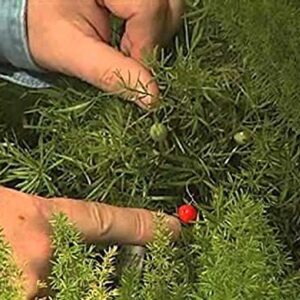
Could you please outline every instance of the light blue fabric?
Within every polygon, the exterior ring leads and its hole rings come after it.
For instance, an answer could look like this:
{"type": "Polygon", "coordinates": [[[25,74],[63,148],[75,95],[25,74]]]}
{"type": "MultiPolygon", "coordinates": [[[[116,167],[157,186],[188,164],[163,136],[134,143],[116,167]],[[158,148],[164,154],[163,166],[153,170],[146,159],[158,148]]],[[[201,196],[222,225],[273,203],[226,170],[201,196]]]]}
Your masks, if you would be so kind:
{"type": "Polygon", "coordinates": [[[47,88],[52,85],[51,76],[46,73],[35,64],[30,54],[28,45],[26,16],[27,8],[27,0],[0,0],[0,78],[28,87],[35,88],[47,88]]]}

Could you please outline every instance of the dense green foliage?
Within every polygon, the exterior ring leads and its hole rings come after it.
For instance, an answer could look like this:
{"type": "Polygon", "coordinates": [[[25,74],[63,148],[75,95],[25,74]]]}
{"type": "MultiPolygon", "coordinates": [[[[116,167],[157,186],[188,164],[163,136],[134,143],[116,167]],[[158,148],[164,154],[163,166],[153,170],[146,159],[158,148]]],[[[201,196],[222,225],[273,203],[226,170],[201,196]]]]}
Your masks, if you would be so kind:
{"type": "Polygon", "coordinates": [[[96,248],[82,245],[77,234],[62,217],[53,223],[57,229],[54,239],[57,250],[52,276],[52,285],[56,299],[103,299],[280,299],[296,299],[300,293],[300,284],[298,271],[300,254],[298,233],[300,221],[299,112],[300,106],[298,86],[300,37],[299,5],[296,1],[252,0],[188,0],[189,7],[182,30],[171,48],[163,51],[158,62],[151,61],[162,92],[162,106],[153,113],[147,113],[110,95],[105,94],[75,80],[62,78],[56,88],[42,91],[31,91],[5,83],[0,85],[1,110],[0,183],[26,191],[49,196],[65,195],[130,206],[146,207],[172,213],[182,200],[187,184],[197,189],[200,196],[196,198],[202,217],[196,225],[185,228],[182,239],[175,245],[170,242],[163,227],[159,227],[156,240],[149,246],[142,273],[133,268],[126,269],[120,278],[114,277],[116,249],[112,248],[101,259],[102,267],[96,264],[96,248]],[[160,143],[154,142],[149,133],[152,125],[159,120],[168,130],[167,139],[160,143]],[[237,144],[233,137],[240,131],[251,132],[251,139],[244,144],[237,144]]]}
{"type": "Polygon", "coordinates": [[[18,269],[13,260],[13,257],[9,245],[5,242],[1,231],[0,233],[0,275],[1,273],[0,282],[0,299],[2,300],[13,299],[18,300],[22,300],[24,297],[23,291],[21,273],[18,269]]]}

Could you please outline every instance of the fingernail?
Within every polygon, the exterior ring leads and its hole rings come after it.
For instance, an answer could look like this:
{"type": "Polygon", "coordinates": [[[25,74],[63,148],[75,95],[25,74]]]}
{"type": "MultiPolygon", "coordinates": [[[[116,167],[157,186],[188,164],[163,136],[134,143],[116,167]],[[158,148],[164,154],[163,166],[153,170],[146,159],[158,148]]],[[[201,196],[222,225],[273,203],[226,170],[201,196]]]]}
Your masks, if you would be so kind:
{"type": "Polygon", "coordinates": [[[173,239],[176,240],[178,239],[181,233],[181,231],[182,227],[180,222],[176,217],[168,216],[167,215],[167,219],[170,230],[171,230],[173,239]]]}
{"type": "Polygon", "coordinates": [[[160,105],[160,101],[159,98],[151,96],[146,96],[142,97],[138,97],[136,101],[136,103],[140,105],[143,108],[151,110],[157,109],[160,105]]]}
{"type": "Polygon", "coordinates": [[[150,105],[151,107],[151,109],[155,109],[159,107],[161,103],[160,99],[158,98],[160,97],[152,97],[150,105]]]}

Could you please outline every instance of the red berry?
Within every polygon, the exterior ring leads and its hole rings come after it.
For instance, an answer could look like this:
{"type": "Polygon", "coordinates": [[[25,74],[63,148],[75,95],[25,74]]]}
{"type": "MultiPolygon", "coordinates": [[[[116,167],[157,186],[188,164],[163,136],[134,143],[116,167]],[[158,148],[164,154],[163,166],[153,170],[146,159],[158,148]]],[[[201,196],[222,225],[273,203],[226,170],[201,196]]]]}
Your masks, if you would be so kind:
{"type": "Polygon", "coordinates": [[[197,216],[197,211],[195,207],[189,204],[184,204],[179,207],[178,212],[179,217],[182,222],[187,224],[188,223],[192,221],[196,220],[197,216]]]}

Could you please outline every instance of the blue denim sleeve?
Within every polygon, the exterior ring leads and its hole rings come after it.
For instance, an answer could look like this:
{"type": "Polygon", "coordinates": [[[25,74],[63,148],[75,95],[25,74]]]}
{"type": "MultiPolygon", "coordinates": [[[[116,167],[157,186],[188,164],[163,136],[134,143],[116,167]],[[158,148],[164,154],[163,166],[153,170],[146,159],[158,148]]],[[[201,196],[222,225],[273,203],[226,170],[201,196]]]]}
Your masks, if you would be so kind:
{"type": "Polygon", "coordinates": [[[27,13],[27,0],[0,0],[0,78],[28,87],[35,88],[47,88],[51,86],[51,77],[37,66],[34,62],[30,54],[28,45],[26,11],[27,13]]]}

